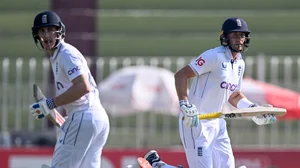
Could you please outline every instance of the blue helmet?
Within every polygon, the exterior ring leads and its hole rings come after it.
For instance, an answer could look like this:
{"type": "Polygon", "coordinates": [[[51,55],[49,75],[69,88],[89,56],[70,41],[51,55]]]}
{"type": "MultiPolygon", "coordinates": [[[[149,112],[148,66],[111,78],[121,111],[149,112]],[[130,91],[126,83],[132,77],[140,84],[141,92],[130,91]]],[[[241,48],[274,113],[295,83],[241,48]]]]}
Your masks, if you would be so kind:
{"type": "MultiPolygon", "coordinates": [[[[36,44],[40,41],[40,37],[38,36],[38,32],[39,28],[51,26],[56,26],[60,28],[61,29],[57,32],[61,35],[62,35],[62,38],[65,38],[65,26],[62,22],[60,18],[55,12],[49,11],[44,11],[46,12],[42,12],[38,14],[37,14],[34,20],[33,27],[31,28],[32,32],[32,34],[34,41],[36,44]]],[[[56,46],[60,43],[59,42],[58,40],[56,46]]],[[[43,49],[43,46],[42,47],[43,49]]]]}
{"type": "Polygon", "coordinates": [[[243,19],[236,17],[231,17],[224,21],[220,35],[220,39],[221,45],[226,46],[228,46],[229,45],[227,37],[226,37],[228,33],[235,32],[244,32],[246,36],[246,39],[244,43],[244,45],[247,49],[249,47],[250,39],[250,31],[247,24],[243,19]]]}

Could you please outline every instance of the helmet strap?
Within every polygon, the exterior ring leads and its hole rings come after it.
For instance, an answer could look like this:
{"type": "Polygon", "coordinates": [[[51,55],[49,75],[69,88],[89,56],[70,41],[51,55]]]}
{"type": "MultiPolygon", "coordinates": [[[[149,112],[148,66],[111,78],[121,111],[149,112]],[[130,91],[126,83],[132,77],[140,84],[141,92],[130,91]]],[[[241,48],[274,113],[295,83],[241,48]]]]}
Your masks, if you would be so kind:
{"type": "Polygon", "coordinates": [[[243,48],[242,50],[237,50],[233,49],[230,43],[230,41],[226,36],[224,33],[221,37],[221,44],[224,46],[228,46],[231,51],[239,53],[243,53],[247,51],[248,49],[249,44],[250,40],[247,34],[246,36],[246,40],[244,41],[243,48]]]}
{"type": "MultiPolygon", "coordinates": [[[[41,41],[39,39],[38,42],[36,44],[37,48],[42,51],[46,51],[46,50],[43,45],[41,41]],[[38,44],[39,42],[39,46],[38,44]]],[[[60,42],[64,39],[56,39],[56,41],[54,47],[50,50],[55,49],[62,43],[60,42]]]]}
{"type": "MultiPolygon", "coordinates": [[[[60,44],[62,40],[64,40],[65,37],[63,32],[63,28],[61,26],[59,31],[57,31],[58,35],[57,37],[59,37],[60,35],[61,39],[57,38],[54,46],[51,50],[54,49],[56,49],[60,44]]],[[[35,43],[38,49],[42,51],[44,51],[47,49],[44,49],[44,47],[41,41],[39,36],[37,34],[34,36],[35,42],[35,43]],[[38,44],[39,42],[39,46],[38,44]]]]}

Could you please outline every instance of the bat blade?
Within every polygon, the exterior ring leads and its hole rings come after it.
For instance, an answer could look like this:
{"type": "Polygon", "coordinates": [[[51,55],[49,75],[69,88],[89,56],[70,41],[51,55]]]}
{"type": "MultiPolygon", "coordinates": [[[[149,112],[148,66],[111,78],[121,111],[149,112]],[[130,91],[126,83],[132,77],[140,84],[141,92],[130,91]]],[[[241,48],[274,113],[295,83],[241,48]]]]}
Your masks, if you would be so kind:
{"type": "MultiPolygon", "coordinates": [[[[287,110],[283,108],[267,107],[252,107],[254,108],[249,108],[239,109],[227,112],[214,112],[206,114],[199,114],[198,116],[199,120],[207,119],[222,118],[240,118],[247,117],[260,116],[266,114],[272,114],[277,117],[281,117],[285,115],[287,111],[287,110]]],[[[184,120],[184,117],[181,119],[184,120]]]]}
{"type": "Polygon", "coordinates": [[[223,112],[222,115],[223,116],[226,118],[232,118],[243,117],[247,117],[260,116],[266,114],[273,114],[274,116],[281,117],[285,115],[287,111],[283,108],[267,107],[252,107],[254,108],[249,108],[239,109],[228,112],[223,112]]]}
{"type": "MultiPolygon", "coordinates": [[[[60,128],[65,121],[65,120],[61,115],[56,109],[52,109],[49,113],[48,118],[49,119],[58,127],[60,128]]],[[[33,86],[33,96],[36,102],[37,102],[43,99],[44,97],[45,99],[45,96],[40,89],[35,83],[33,86]]]]}
{"type": "Polygon", "coordinates": [[[40,101],[41,99],[45,98],[44,94],[42,92],[39,87],[35,84],[33,86],[33,97],[34,97],[36,102],[40,101]]]}

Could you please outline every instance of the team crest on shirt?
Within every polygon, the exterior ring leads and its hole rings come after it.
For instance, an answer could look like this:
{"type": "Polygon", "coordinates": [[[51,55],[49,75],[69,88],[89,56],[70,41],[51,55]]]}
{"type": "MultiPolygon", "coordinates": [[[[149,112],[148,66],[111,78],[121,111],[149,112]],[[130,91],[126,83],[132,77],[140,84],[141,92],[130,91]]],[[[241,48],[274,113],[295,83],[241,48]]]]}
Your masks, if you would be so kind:
{"type": "Polygon", "coordinates": [[[238,76],[240,77],[241,76],[241,72],[242,68],[241,66],[238,66],[238,76]]]}
{"type": "Polygon", "coordinates": [[[202,57],[198,57],[200,58],[196,59],[196,65],[201,66],[205,63],[205,61],[202,57]]]}

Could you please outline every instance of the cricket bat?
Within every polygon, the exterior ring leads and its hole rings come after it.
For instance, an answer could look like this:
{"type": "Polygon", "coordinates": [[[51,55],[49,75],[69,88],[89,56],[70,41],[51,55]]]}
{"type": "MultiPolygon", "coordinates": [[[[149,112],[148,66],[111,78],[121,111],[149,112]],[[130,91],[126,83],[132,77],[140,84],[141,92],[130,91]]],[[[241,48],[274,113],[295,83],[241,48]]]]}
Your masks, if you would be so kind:
{"type": "Polygon", "coordinates": [[[206,114],[199,114],[198,116],[199,120],[207,119],[222,118],[230,118],[228,119],[236,118],[251,117],[256,116],[260,116],[266,114],[272,114],[275,116],[280,117],[285,115],[287,111],[283,108],[267,107],[254,107],[252,108],[247,108],[239,109],[227,112],[214,112],[206,114]]]}
{"type": "MultiPolygon", "coordinates": [[[[58,127],[60,128],[61,126],[65,121],[65,120],[61,115],[56,109],[52,109],[47,117],[58,127]]],[[[44,94],[42,92],[39,87],[35,84],[33,86],[33,96],[36,102],[40,101],[41,99],[45,98],[44,94]]]]}

